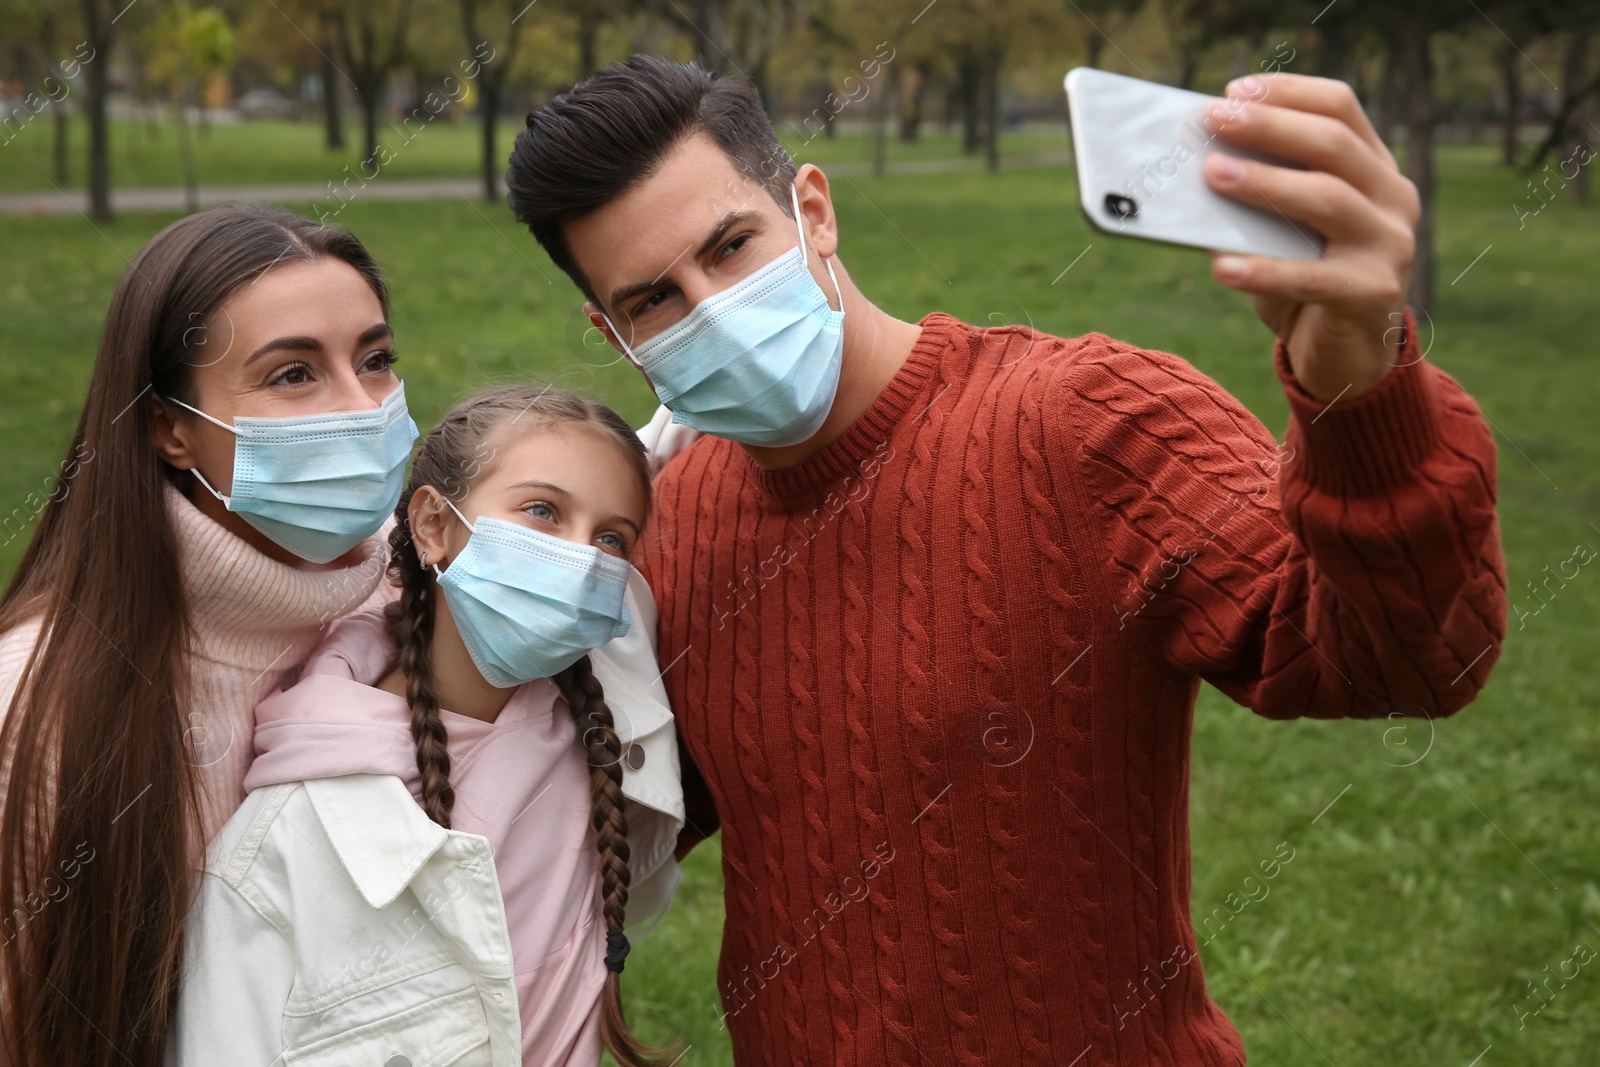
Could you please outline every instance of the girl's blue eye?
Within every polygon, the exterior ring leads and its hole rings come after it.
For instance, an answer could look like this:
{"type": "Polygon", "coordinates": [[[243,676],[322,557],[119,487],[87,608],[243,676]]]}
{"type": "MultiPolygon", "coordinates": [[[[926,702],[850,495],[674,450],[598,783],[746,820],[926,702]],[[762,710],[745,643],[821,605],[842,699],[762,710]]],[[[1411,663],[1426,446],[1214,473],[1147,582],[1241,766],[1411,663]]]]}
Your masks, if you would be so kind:
{"type": "Polygon", "coordinates": [[[625,543],[619,535],[613,534],[603,534],[597,540],[598,543],[614,548],[619,552],[625,552],[626,548],[625,543]]]}
{"type": "Polygon", "coordinates": [[[549,521],[553,521],[555,517],[554,510],[549,505],[540,503],[531,505],[524,510],[533,517],[549,521]]]}

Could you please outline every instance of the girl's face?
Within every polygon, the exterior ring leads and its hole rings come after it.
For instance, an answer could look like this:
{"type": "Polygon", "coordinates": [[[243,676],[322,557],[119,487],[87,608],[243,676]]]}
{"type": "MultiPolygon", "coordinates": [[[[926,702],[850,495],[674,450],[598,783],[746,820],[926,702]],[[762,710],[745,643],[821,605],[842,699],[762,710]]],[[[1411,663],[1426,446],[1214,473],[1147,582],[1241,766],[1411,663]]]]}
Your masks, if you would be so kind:
{"type": "MultiPolygon", "coordinates": [[[[195,322],[184,339],[192,367],[193,406],[229,425],[235,416],[288,417],[377,408],[396,385],[391,331],[375,294],[358,272],[343,261],[326,259],[278,265],[239,290],[206,323],[195,322]]],[[[184,409],[156,401],[155,446],[170,465],[183,471],[198,468],[221,493],[231,493],[235,435],[184,409]]],[[[290,563],[295,559],[203,490],[191,497],[200,509],[269,556],[290,563]]]]}
{"type": "MultiPolygon", "coordinates": [[[[630,559],[647,515],[648,498],[635,467],[602,432],[577,423],[530,431],[513,427],[491,437],[479,461],[470,492],[456,506],[474,524],[480,516],[503,519],[573,543],[589,545],[624,559],[630,559]]],[[[432,487],[423,487],[409,509],[413,536],[430,563],[444,568],[464,547],[471,533],[432,487]]]]}

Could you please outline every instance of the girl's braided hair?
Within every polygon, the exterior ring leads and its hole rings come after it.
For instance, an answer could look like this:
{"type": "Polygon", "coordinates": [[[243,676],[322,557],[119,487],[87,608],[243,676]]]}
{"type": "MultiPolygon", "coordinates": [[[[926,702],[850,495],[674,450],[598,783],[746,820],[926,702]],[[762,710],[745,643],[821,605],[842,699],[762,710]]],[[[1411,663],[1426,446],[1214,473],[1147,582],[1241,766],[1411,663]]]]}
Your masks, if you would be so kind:
{"type": "MultiPolygon", "coordinates": [[[[632,462],[648,500],[650,487],[647,451],[629,425],[607,406],[558,389],[531,384],[495,387],[457,404],[424,438],[396,513],[396,524],[390,536],[389,578],[400,590],[399,598],[388,606],[385,618],[405,681],[425,813],[448,829],[454,800],[446,735],[433,685],[430,658],[437,589],[433,572],[422,565],[410,532],[408,506],[418,488],[432,486],[454,503],[462,499],[492,454],[491,439],[505,432],[582,426],[612,442],[632,462]]],[[[586,654],[553,678],[576,721],[591,771],[591,809],[601,866],[603,911],[608,940],[608,972],[602,1000],[601,1035],[605,1047],[622,1067],[647,1067],[663,1052],[640,1043],[628,1030],[621,1004],[620,973],[628,943],[622,931],[629,884],[627,825],[622,789],[621,744],[600,683],[586,654]]]]}

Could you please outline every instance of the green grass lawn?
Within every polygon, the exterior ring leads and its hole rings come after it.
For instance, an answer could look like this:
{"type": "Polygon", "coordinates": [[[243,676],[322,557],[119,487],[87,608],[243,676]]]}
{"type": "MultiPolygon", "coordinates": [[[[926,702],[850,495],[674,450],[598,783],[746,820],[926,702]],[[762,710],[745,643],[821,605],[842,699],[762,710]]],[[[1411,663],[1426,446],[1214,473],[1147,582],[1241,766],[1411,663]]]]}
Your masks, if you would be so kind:
{"type": "MultiPolygon", "coordinates": [[[[1419,1065],[1480,1066],[1590,1067],[1600,1046],[1600,960],[1580,969],[1541,1011],[1527,983],[1558,973],[1579,944],[1600,953],[1600,732],[1594,664],[1600,661],[1600,568],[1585,567],[1519,629],[1517,616],[1490,687],[1472,707],[1441,723],[1267,723],[1205,689],[1196,716],[1192,793],[1194,917],[1210,914],[1281,841],[1296,849],[1265,898],[1250,904],[1201,950],[1212,993],[1243,1033],[1252,1064],[1419,1065]]],[[[1062,336],[1097,330],[1185,356],[1237,394],[1281,435],[1287,410],[1269,365],[1270,340],[1243,298],[1210,283],[1206,256],[1086,233],[1064,172],[1038,171],[836,181],[843,259],[863,289],[900,317],[944,309],[975,323],[1023,322],[1062,336]]],[[[1438,307],[1423,331],[1430,358],[1468,386],[1501,434],[1499,483],[1513,604],[1538,608],[1527,584],[1586,544],[1600,550],[1600,436],[1594,432],[1600,371],[1592,343],[1598,210],[1554,203],[1519,229],[1513,208],[1525,179],[1492,166],[1491,149],[1450,149],[1442,155],[1438,307]]],[[[400,365],[420,425],[464,393],[494,379],[540,377],[604,396],[638,425],[654,404],[634,372],[585,346],[577,294],[505,213],[460,201],[386,205],[357,201],[340,217],[368,242],[393,279],[400,365]]],[[[75,217],[0,221],[0,513],[46,485],[64,454],[113,282],[134,250],[170,218],[125,215],[101,235],[75,217]]],[[[671,915],[630,960],[624,982],[642,1035],[691,1042],[685,1064],[729,1063],[728,1045],[714,1018],[714,973],[722,912],[717,854],[704,845],[690,857],[685,887],[671,915]]],[[[0,569],[9,572],[22,550],[20,538],[0,546],[0,569]]]]}
{"type": "MultiPolygon", "coordinates": [[[[211,126],[205,135],[191,129],[200,186],[294,182],[337,182],[364,174],[358,163],[364,156],[360,120],[351,114],[345,123],[346,148],[339,153],[326,150],[320,123],[271,120],[211,126]]],[[[482,130],[475,119],[453,123],[442,115],[425,124],[380,121],[378,138],[394,155],[377,178],[461,177],[478,173],[482,130]]],[[[183,185],[175,124],[117,121],[110,124],[112,189],[183,185]]],[[[5,129],[0,146],[0,192],[49,191],[52,182],[53,116],[46,110],[15,134],[5,129]]],[[[833,137],[813,136],[799,123],[779,131],[786,145],[800,162],[830,163],[871,159],[871,140],[853,132],[833,137]]],[[[930,124],[919,142],[903,143],[891,135],[885,146],[891,162],[960,157],[959,137],[930,124]]],[[[1001,135],[1002,156],[1016,156],[1069,149],[1065,124],[1057,131],[1036,127],[1001,135]]],[[[82,116],[69,120],[69,189],[86,187],[87,131],[82,116]]],[[[497,148],[505,156],[523,122],[505,119],[498,125],[497,148]]]]}

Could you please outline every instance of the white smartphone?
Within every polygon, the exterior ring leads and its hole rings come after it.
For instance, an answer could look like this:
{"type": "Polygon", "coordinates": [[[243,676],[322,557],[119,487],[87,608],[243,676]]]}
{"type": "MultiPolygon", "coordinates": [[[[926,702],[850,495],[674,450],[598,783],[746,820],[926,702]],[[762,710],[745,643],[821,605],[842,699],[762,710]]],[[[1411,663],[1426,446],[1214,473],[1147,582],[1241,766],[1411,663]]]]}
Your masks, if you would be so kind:
{"type": "Polygon", "coordinates": [[[1064,79],[1070,118],[1080,206],[1090,225],[1102,232],[1212,250],[1286,258],[1320,259],[1324,238],[1305,222],[1235,201],[1213,191],[1203,178],[1203,159],[1214,151],[1298,169],[1294,162],[1225,144],[1204,122],[1205,109],[1216,97],[1089,68],[1075,68],[1064,79]]]}

